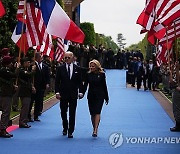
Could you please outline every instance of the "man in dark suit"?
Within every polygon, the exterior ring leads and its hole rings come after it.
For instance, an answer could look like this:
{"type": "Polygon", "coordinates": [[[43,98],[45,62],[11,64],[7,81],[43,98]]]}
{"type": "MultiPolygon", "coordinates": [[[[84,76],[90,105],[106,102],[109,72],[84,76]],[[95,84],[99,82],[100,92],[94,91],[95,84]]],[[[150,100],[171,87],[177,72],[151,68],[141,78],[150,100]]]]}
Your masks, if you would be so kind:
{"type": "Polygon", "coordinates": [[[149,63],[147,66],[147,73],[148,85],[148,89],[151,90],[153,85],[153,90],[154,88],[153,77],[154,65],[152,60],[150,58],[149,63]]]}
{"type": "MultiPolygon", "coordinates": [[[[73,134],[75,126],[75,119],[77,103],[78,95],[78,88],[82,86],[81,71],[80,67],[79,67],[73,63],[74,59],[73,53],[68,51],[67,53],[66,51],[64,58],[66,63],[57,68],[55,83],[55,88],[56,98],[60,100],[61,118],[62,118],[63,128],[63,135],[67,135],[67,131],[68,133],[68,138],[73,138],[73,134]],[[69,108],[69,119],[68,121],[67,116],[68,106],[69,108]]],[[[79,94],[80,97],[82,97],[82,95],[79,94]]]]}
{"type": "Polygon", "coordinates": [[[40,115],[41,115],[43,108],[43,103],[44,93],[46,88],[49,88],[50,78],[50,74],[48,66],[42,62],[42,56],[40,52],[36,52],[35,55],[35,60],[36,70],[34,74],[34,86],[36,90],[36,92],[32,94],[30,106],[29,112],[29,116],[28,117],[31,122],[33,121],[31,118],[31,110],[34,102],[35,102],[34,111],[34,121],[38,121],[40,121],[39,116],[40,115]]]}

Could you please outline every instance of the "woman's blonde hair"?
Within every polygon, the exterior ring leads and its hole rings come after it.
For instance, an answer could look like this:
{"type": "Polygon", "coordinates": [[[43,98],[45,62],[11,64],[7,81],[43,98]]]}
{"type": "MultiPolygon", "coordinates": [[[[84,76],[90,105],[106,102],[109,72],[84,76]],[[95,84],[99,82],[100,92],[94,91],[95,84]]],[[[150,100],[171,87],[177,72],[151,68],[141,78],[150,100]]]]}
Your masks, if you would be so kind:
{"type": "MultiPolygon", "coordinates": [[[[97,70],[97,73],[104,73],[103,68],[101,66],[100,62],[98,60],[94,59],[89,62],[89,67],[91,63],[94,63],[97,70]]],[[[91,70],[89,70],[89,73],[91,73],[91,70]]]]}

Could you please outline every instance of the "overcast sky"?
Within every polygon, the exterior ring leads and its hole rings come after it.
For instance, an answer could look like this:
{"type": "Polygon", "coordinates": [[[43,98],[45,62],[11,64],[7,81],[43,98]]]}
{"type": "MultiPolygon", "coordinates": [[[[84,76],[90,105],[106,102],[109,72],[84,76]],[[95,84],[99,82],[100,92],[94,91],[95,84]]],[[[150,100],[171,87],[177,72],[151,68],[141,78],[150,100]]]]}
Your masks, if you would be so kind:
{"type": "Polygon", "coordinates": [[[127,46],[137,43],[143,39],[144,35],[143,35],[139,33],[141,28],[141,26],[136,24],[136,21],[139,15],[143,9],[145,5],[145,0],[84,0],[81,4],[81,22],[89,22],[94,23],[95,31],[97,33],[105,34],[107,36],[111,36],[116,43],[118,33],[122,33],[123,35],[126,39],[127,46]]]}

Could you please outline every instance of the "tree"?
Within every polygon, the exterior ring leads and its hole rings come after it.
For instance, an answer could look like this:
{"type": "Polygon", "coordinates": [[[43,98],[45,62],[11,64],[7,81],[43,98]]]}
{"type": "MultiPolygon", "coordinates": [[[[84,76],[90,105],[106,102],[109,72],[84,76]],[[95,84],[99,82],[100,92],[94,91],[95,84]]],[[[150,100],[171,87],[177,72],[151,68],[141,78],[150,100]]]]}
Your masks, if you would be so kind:
{"type": "Polygon", "coordinates": [[[101,43],[105,48],[112,48],[112,50],[116,53],[118,50],[119,49],[116,43],[113,41],[111,36],[105,36],[104,34],[100,34],[96,33],[96,44],[97,48],[101,43]]]}
{"type": "Polygon", "coordinates": [[[56,0],[63,9],[64,9],[64,1],[62,0],[56,0]]]}
{"type": "Polygon", "coordinates": [[[124,46],[127,44],[123,42],[127,39],[124,38],[122,33],[119,33],[117,36],[117,41],[120,49],[124,49],[124,46]]]}
{"type": "Polygon", "coordinates": [[[13,32],[17,21],[16,20],[16,15],[17,11],[18,1],[6,0],[2,0],[4,7],[5,7],[6,13],[4,17],[0,19],[0,26],[1,24],[0,33],[0,49],[3,49],[1,48],[7,47],[11,49],[11,52],[14,52],[15,50],[15,45],[11,39],[12,33],[13,32]]]}
{"type": "Polygon", "coordinates": [[[95,39],[95,35],[94,24],[89,22],[85,22],[80,24],[80,28],[81,28],[85,35],[84,45],[85,44],[86,45],[90,45],[91,44],[95,45],[96,40],[95,39]]]}

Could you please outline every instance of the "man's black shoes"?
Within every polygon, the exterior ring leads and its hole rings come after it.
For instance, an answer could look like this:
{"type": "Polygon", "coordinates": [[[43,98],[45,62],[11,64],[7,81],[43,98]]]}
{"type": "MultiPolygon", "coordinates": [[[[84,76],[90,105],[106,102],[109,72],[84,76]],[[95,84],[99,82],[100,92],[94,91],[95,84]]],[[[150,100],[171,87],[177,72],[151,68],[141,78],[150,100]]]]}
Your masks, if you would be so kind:
{"type": "Polygon", "coordinates": [[[73,137],[72,133],[68,133],[68,138],[73,138],[73,137]]]}
{"type": "Polygon", "coordinates": [[[62,136],[66,136],[67,134],[67,130],[63,130],[62,134],[64,135],[62,136]]]}

